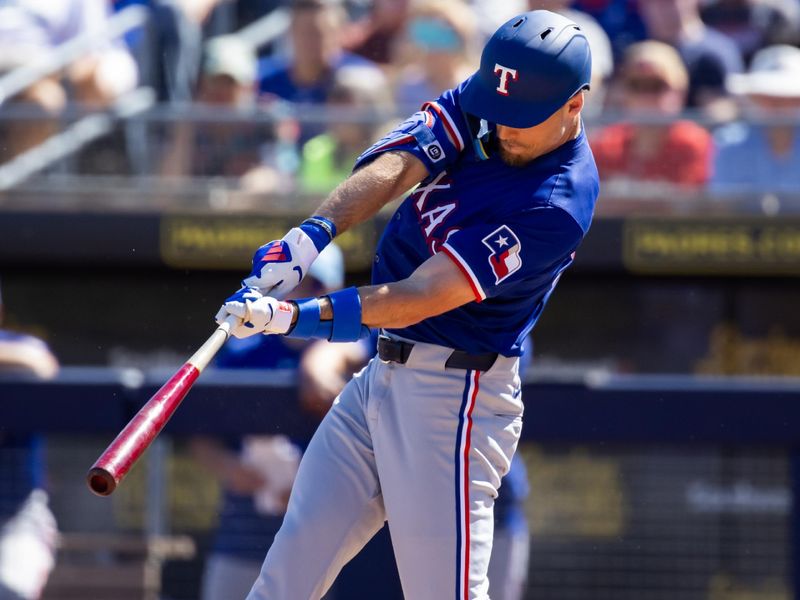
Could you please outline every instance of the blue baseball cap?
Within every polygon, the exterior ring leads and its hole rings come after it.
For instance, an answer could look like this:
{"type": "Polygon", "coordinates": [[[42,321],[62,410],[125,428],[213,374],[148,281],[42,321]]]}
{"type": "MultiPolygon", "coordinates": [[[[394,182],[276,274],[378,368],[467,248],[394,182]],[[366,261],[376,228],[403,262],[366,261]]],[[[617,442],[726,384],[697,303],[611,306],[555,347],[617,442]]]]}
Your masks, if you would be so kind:
{"type": "Polygon", "coordinates": [[[589,87],[591,76],[591,52],[586,36],[577,24],[562,15],[547,10],[535,10],[520,15],[508,21],[493,34],[483,50],[479,70],[465,82],[461,96],[461,107],[468,113],[492,123],[517,128],[528,128],[545,121],[579,91],[589,87]]]}

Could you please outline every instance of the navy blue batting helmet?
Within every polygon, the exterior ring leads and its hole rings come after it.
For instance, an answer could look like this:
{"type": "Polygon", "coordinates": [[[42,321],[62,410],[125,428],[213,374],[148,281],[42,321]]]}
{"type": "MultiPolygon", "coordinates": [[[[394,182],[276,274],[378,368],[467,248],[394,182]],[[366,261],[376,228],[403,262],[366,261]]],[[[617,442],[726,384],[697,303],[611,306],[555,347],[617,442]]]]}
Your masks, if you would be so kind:
{"type": "Polygon", "coordinates": [[[466,83],[461,96],[461,105],[466,112],[490,122],[516,128],[528,128],[543,122],[579,91],[589,86],[591,75],[591,53],[587,39],[577,24],[562,15],[544,10],[535,10],[523,14],[508,21],[495,32],[483,50],[479,69],[466,83]]]}

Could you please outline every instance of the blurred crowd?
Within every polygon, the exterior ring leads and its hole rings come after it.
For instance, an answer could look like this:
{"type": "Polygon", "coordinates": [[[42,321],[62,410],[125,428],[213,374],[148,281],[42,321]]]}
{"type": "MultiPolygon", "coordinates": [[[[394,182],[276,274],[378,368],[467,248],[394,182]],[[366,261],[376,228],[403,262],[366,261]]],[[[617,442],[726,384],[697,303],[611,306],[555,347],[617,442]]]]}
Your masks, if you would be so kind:
{"type": "MultiPolygon", "coordinates": [[[[648,185],[650,189],[727,196],[771,192],[793,194],[800,179],[800,155],[794,124],[800,113],[800,0],[62,0],[0,0],[0,164],[37,150],[49,139],[65,131],[88,111],[119,111],[137,90],[151,89],[155,101],[145,116],[159,114],[144,143],[125,126],[80,143],[70,166],[80,174],[155,175],[165,180],[214,177],[253,191],[325,193],[348,173],[356,155],[373,141],[386,123],[411,112],[474,72],[484,40],[505,20],[524,10],[544,8],[568,14],[585,32],[593,49],[594,75],[585,121],[607,195],[648,185]],[[117,18],[135,6],[148,12],[146,21],[116,37],[106,35],[117,18]],[[77,59],[58,62],[66,42],[82,36],[91,40],[77,59]],[[39,78],[20,90],[19,74],[39,68],[39,78]]],[[[58,171],[58,165],[44,165],[42,170],[58,171]]]]}

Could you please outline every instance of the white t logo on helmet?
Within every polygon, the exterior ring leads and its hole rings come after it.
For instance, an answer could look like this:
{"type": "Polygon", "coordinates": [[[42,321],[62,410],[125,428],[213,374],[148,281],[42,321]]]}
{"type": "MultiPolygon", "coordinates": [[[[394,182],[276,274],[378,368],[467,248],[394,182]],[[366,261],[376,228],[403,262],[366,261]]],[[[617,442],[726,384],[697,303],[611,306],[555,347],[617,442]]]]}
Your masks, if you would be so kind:
{"type": "Polygon", "coordinates": [[[507,87],[509,78],[509,75],[512,81],[518,78],[517,70],[496,63],[494,67],[494,73],[500,75],[500,82],[496,90],[500,94],[506,96],[509,94],[507,87]]]}

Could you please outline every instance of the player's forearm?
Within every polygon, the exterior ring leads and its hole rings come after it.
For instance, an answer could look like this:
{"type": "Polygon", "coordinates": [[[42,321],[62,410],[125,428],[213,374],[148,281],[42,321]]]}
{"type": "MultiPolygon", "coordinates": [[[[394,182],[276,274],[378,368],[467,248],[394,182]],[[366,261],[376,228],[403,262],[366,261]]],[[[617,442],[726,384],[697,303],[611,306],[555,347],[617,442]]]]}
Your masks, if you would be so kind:
{"type": "MultiPolygon", "coordinates": [[[[436,309],[434,304],[424,298],[422,292],[411,285],[406,280],[398,283],[362,287],[358,289],[362,304],[362,323],[370,327],[397,328],[408,327],[425,319],[445,311],[436,309]]],[[[320,315],[322,320],[330,320],[334,317],[331,304],[327,297],[321,297],[320,302],[320,315]]]]}
{"type": "MultiPolygon", "coordinates": [[[[396,282],[360,287],[358,291],[361,301],[361,322],[370,327],[401,328],[413,325],[427,318],[439,315],[475,300],[473,290],[456,265],[446,255],[438,254],[425,261],[410,277],[396,282]]],[[[320,304],[320,315],[323,320],[329,320],[334,317],[328,298],[322,298],[320,304]]]]}
{"type": "Polygon", "coordinates": [[[371,218],[385,205],[400,196],[422,180],[427,174],[427,170],[421,162],[411,154],[403,152],[385,153],[351,175],[332,192],[315,213],[334,222],[338,233],[342,233],[352,227],[371,218]]]}
{"type": "Polygon", "coordinates": [[[436,303],[425,297],[425,292],[408,279],[395,283],[361,287],[359,291],[362,301],[362,322],[369,327],[396,328],[404,328],[418,323],[427,318],[443,313],[453,307],[436,303]]]}

